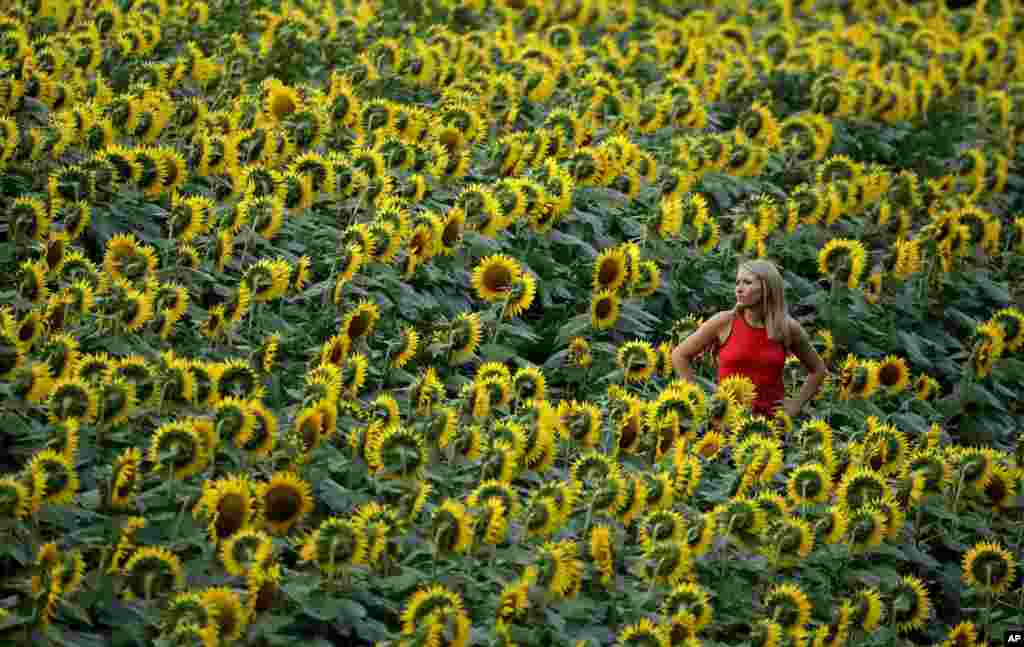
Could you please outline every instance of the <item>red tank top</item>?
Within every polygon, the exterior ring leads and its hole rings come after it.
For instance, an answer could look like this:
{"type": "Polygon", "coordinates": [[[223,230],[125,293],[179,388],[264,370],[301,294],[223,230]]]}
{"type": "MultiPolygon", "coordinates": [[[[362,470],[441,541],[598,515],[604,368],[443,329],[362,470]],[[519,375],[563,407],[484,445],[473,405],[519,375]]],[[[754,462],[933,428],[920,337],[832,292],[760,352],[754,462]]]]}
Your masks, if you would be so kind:
{"type": "Polygon", "coordinates": [[[744,375],[751,380],[756,388],[756,397],[751,410],[756,414],[771,415],[774,408],[780,405],[786,393],[783,381],[783,371],[787,353],[782,343],[768,339],[767,328],[754,328],[747,323],[742,313],[738,313],[734,318],[730,335],[718,352],[718,381],[735,374],[744,375]]]}

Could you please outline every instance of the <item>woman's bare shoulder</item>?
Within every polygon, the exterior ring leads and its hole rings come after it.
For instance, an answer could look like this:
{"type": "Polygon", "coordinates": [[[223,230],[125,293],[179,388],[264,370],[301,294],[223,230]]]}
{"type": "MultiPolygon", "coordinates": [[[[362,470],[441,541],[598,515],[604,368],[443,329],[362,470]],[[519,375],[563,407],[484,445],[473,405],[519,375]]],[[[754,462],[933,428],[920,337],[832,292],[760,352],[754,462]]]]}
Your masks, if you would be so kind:
{"type": "Polygon", "coordinates": [[[705,322],[719,329],[723,326],[732,321],[735,311],[731,309],[719,311],[712,316],[705,322]]]}

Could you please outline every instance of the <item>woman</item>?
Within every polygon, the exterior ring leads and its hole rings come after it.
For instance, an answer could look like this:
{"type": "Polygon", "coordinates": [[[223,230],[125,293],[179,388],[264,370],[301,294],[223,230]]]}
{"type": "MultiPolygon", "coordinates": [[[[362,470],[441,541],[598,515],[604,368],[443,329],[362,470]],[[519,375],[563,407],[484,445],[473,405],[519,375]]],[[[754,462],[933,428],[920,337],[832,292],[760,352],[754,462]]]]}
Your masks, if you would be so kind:
{"type": "Polygon", "coordinates": [[[754,414],[770,415],[780,406],[789,417],[795,417],[819,389],[827,373],[827,369],[800,323],[788,315],[782,277],[773,263],[763,260],[753,260],[741,264],[737,272],[735,288],[736,305],[734,309],[717,313],[679,344],[672,352],[673,366],[680,377],[692,381],[693,376],[689,361],[716,342],[718,346],[718,381],[733,375],[744,375],[756,386],[756,398],[752,407],[754,414]],[[796,398],[784,400],[783,368],[789,352],[797,357],[809,373],[796,398]]]}

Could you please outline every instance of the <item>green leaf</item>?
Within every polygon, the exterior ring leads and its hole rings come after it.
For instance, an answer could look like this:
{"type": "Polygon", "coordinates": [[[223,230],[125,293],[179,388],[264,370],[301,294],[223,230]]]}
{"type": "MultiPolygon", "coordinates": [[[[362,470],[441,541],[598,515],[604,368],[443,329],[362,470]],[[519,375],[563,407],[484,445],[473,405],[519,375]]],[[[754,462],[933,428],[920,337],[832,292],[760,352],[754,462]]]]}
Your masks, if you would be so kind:
{"type": "Polygon", "coordinates": [[[920,366],[926,367],[931,367],[932,363],[923,350],[918,336],[903,330],[897,330],[896,334],[911,361],[920,366]]]}
{"type": "Polygon", "coordinates": [[[577,237],[557,230],[552,230],[549,234],[549,238],[554,242],[573,247],[583,251],[588,258],[594,258],[599,254],[593,246],[577,237]]]}
{"type": "Polygon", "coordinates": [[[493,361],[504,362],[516,357],[518,353],[513,349],[501,344],[492,344],[488,343],[481,346],[479,350],[479,354],[484,361],[493,361]]]}
{"type": "Polygon", "coordinates": [[[352,493],[341,486],[331,479],[325,479],[318,482],[318,499],[326,504],[332,511],[339,512],[346,512],[351,509],[353,504],[352,493]]]}

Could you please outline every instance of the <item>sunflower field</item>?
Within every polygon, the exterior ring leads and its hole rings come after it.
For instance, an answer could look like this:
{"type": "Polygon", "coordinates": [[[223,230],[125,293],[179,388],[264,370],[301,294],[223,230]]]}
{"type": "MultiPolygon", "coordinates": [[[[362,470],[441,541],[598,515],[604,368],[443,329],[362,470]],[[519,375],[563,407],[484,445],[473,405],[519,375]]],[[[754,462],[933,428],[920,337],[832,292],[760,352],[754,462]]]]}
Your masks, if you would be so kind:
{"type": "MultiPolygon", "coordinates": [[[[994,645],[1024,621],[1024,439],[1024,164],[1024,9],[1009,0],[986,0],[955,10],[940,2],[785,0],[10,0],[0,15],[0,645],[91,647],[167,646],[600,647],[994,645]],[[789,304],[830,369],[824,387],[796,418],[752,416],[753,384],[742,377],[716,384],[713,357],[696,358],[694,382],[675,378],[670,351],[708,316],[733,305],[733,274],[743,258],[773,258],[783,270],[789,304]]],[[[787,390],[798,390],[807,372],[792,358],[786,368],[787,390]]]]}

